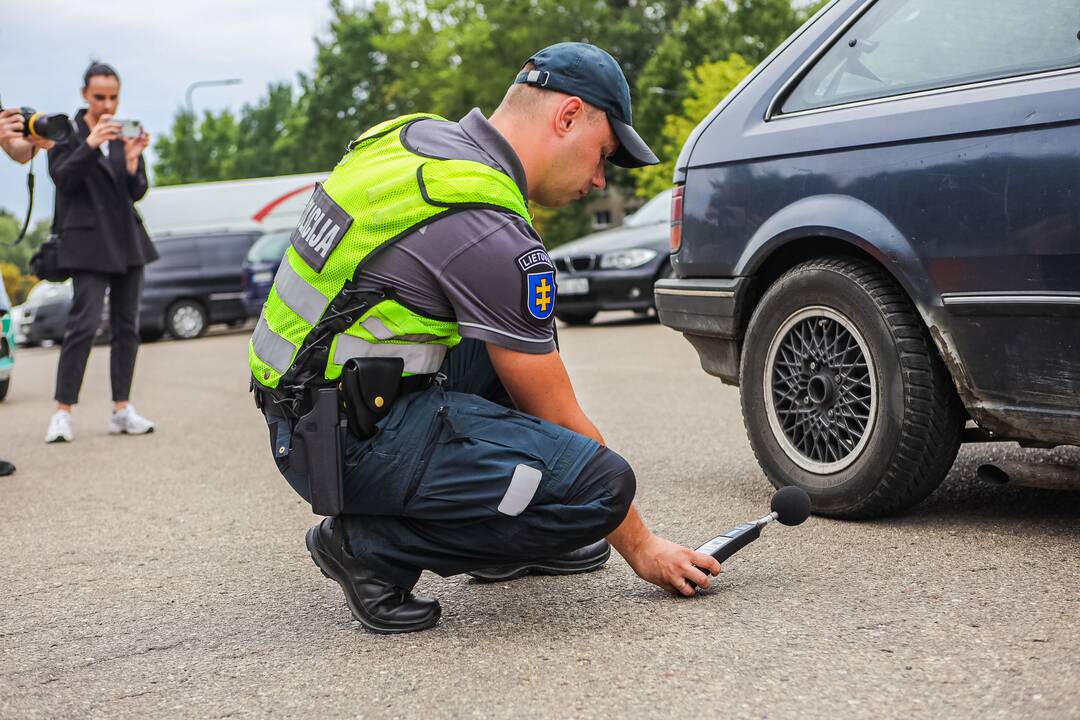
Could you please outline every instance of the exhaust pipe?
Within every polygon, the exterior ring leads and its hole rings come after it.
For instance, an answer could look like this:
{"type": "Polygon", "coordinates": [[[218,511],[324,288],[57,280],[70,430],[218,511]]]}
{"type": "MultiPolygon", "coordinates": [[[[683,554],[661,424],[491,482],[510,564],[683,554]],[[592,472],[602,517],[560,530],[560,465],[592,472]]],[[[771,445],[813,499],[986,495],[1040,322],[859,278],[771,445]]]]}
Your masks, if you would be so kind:
{"type": "Polygon", "coordinates": [[[985,464],[978,467],[976,477],[981,481],[991,484],[1018,487],[1027,487],[1052,490],[1080,490],[1080,467],[1072,465],[1037,463],[1027,463],[1012,461],[1004,461],[995,465],[985,464]]]}

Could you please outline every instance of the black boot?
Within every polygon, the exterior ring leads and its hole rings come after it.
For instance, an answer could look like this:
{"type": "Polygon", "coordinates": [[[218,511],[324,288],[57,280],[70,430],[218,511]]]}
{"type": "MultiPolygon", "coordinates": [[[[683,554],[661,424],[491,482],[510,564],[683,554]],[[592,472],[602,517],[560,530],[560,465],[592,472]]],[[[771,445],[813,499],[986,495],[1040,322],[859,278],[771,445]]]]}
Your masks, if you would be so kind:
{"type": "Polygon", "coordinates": [[[511,580],[527,574],[550,575],[564,575],[588,572],[598,569],[604,565],[610,556],[611,548],[609,543],[604,539],[565,554],[543,561],[474,570],[468,573],[471,577],[487,582],[511,580]]]}
{"type": "Polygon", "coordinates": [[[400,633],[418,631],[434,626],[442,613],[437,599],[415,596],[407,590],[396,586],[375,576],[371,570],[363,565],[346,550],[341,523],[332,518],[327,518],[307,531],[306,544],[313,560],[326,577],[336,581],[342,588],[353,617],[368,629],[378,633],[400,633]]]}

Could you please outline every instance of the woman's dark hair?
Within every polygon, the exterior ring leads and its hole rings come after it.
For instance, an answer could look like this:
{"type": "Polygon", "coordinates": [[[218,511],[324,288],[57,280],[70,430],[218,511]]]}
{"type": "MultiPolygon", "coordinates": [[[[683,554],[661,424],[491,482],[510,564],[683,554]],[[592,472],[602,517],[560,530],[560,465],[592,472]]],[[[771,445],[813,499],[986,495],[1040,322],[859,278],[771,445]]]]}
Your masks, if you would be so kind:
{"type": "Polygon", "coordinates": [[[115,77],[119,83],[119,76],[115,69],[107,64],[96,61],[92,61],[84,74],[84,80],[83,87],[87,87],[91,78],[95,76],[115,77]]]}

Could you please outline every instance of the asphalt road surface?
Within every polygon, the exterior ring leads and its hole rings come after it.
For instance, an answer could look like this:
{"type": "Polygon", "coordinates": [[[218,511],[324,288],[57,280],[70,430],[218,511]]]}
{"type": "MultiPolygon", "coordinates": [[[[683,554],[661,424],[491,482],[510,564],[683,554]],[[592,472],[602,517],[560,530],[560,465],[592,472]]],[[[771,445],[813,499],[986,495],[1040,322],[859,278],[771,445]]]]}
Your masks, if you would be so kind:
{"type": "MultiPolygon", "coordinates": [[[[46,348],[19,352],[10,397],[0,405],[0,454],[19,465],[15,476],[0,479],[0,717],[366,717],[619,718],[628,717],[809,718],[1080,718],[1080,494],[981,485],[974,477],[977,464],[1000,458],[1047,457],[1009,444],[966,447],[945,484],[916,510],[892,520],[856,523],[813,518],[797,529],[771,525],[760,540],[732,559],[707,595],[677,600],[638,579],[620,557],[591,575],[485,584],[424,573],[417,590],[442,600],[443,618],[434,630],[403,636],[374,636],[350,620],[341,591],[314,568],[303,545],[304,530],[316,520],[274,470],[265,426],[248,396],[245,332],[143,346],[133,391],[137,408],[160,425],[150,437],[109,437],[108,349],[95,347],[75,420],[76,442],[53,447],[43,444],[58,351],[46,348]]],[[[564,352],[582,404],[613,447],[637,469],[641,514],[657,533],[692,546],[766,511],[771,489],[752,457],[740,419],[738,392],[705,375],[684,338],[653,323],[618,319],[599,326],[561,330],[564,352]]],[[[1080,452],[1070,448],[1053,454],[1076,464],[1080,452]]]]}

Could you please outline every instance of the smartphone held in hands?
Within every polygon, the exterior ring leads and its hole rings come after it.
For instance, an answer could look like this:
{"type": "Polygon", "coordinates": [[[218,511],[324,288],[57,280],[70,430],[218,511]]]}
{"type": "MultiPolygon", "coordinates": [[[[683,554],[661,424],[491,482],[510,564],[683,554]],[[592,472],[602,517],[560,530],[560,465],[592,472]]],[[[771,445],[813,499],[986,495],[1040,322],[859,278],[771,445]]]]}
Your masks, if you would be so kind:
{"type": "Polygon", "coordinates": [[[114,119],[111,121],[121,125],[121,136],[125,138],[138,138],[142,133],[142,126],[140,121],[136,120],[114,119]]]}

